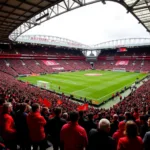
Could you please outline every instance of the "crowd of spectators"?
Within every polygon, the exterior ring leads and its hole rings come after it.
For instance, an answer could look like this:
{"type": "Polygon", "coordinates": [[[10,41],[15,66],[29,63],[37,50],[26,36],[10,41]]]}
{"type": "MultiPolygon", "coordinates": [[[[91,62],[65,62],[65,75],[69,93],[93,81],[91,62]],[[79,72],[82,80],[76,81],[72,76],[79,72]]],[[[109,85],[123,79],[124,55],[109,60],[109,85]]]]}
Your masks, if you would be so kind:
{"type": "Polygon", "coordinates": [[[106,109],[89,107],[87,111],[76,111],[79,105],[63,95],[59,96],[56,94],[19,81],[12,76],[2,72],[0,72],[0,135],[4,141],[1,140],[0,145],[4,150],[4,145],[11,150],[16,150],[17,147],[23,150],[30,150],[33,146],[33,150],[37,150],[37,146],[42,150],[44,150],[50,146],[47,140],[51,142],[54,150],[62,149],[67,150],[82,150],[84,147],[88,150],[97,150],[101,149],[110,150],[133,150],[134,148],[137,150],[150,150],[150,133],[148,132],[150,129],[150,81],[145,82],[143,85],[134,92],[131,92],[131,94],[109,109],[106,109]],[[44,104],[39,103],[39,99],[47,99],[52,103],[50,108],[45,107],[44,104]],[[61,98],[61,102],[58,106],[57,100],[61,98]]]}

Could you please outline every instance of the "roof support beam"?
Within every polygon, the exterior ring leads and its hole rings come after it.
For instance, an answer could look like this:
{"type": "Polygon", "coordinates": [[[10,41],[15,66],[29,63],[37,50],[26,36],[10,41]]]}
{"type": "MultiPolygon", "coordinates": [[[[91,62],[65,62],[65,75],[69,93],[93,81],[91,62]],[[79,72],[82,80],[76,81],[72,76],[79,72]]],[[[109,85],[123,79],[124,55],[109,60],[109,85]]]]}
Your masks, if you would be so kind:
{"type": "Polygon", "coordinates": [[[82,0],[72,0],[77,3],[81,6],[84,4],[80,1],[82,0]]]}
{"type": "Polygon", "coordinates": [[[141,0],[137,0],[131,7],[132,8],[141,0]]]}
{"type": "MultiPolygon", "coordinates": [[[[36,7],[40,9],[43,9],[43,7],[36,5],[34,5],[34,4],[27,1],[23,1],[23,4],[24,3],[30,5],[34,7],[36,7]]],[[[18,0],[21,2],[22,2],[22,1],[18,0]]]]}
{"type": "Polygon", "coordinates": [[[150,6],[141,6],[143,7],[133,8],[133,10],[138,10],[148,8],[148,10],[150,6]]]}
{"type": "Polygon", "coordinates": [[[142,22],[144,23],[150,23],[150,20],[146,20],[144,21],[142,22]]]}
{"type": "MultiPolygon", "coordinates": [[[[13,20],[14,21],[18,20],[18,18],[16,18],[8,17],[9,20],[13,20]]],[[[6,20],[7,16],[5,17],[6,16],[1,16],[0,14],[0,18],[5,18],[6,20]]],[[[24,19],[19,19],[19,21],[24,21],[24,19]]]]}
{"type": "MultiPolygon", "coordinates": [[[[15,13],[11,12],[9,12],[4,10],[0,10],[1,12],[8,13],[8,14],[11,13],[11,14],[19,17],[21,16],[15,13]]],[[[23,16],[21,17],[27,18],[27,16],[20,15],[23,16]]]]}
{"type": "Polygon", "coordinates": [[[27,11],[31,13],[34,13],[32,11],[28,10],[27,10],[23,8],[16,7],[5,3],[1,3],[0,1],[0,5],[10,7],[12,8],[21,10],[27,12],[27,11]]]}

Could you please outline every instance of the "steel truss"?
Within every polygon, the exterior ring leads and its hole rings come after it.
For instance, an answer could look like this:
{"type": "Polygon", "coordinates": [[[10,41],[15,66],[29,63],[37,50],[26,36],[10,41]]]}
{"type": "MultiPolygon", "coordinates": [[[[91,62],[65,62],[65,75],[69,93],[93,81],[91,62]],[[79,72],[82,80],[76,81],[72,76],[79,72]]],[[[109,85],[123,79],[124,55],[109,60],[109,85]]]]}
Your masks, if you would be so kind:
{"type": "Polygon", "coordinates": [[[122,47],[133,47],[138,46],[136,47],[143,46],[149,46],[150,44],[150,38],[131,38],[127,39],[121,39],[109,41],[97,44],[93,46],[92,45],[92,49],[112,49],[122,47]]]}
{"type": "Polygon", "coordinates": [[[64,38],[54,36],[42,35],[23,35],[25,36],[21,36],[17,38],[17,42],[29,43],[34,44],[52,45],[60,47],[69,47],[79,49],[91,49],[91,47],[87,45],[82,44],[78,42],[64,38]]]}
{"type": "MultiPolygon", "coordinates": [[[[84,6],[99,2],[101,2],[104,4],[106,3],[105,0],[63,0],[47,9],[38,14],[25,22],[11,33],[9,37],[10,39],[14,41],[22,34],[32,28],[48,20],[53,18],[70,11],[84,6]]],[[[111,1],[119,3],[124,6],[127,10],[127,12],[131,12],[138,21],[146,28],[149,33],[150,29],[150,10],[149,6],[150,4],[149,0],[110,0],[111,1]]]]}
{"type": "Polygon", "coordinates": [[[51,45],[59,47],[68,47],[82,50],[83,54],[87,55],[87,51],[97,51],[95,52],[99,53],[101,49],[113,49],[123,47],[133,47],[138,46],[136,47],[143,46],[149,46],[150,44],[150,38],[137,38],[121,39],[109,41],[104,42],[94,45],[90,45],[92,46],[87,45],[71,40],[64,38],[54,36],[40,35],[25,35],[17,38],[17,42],[26,43],[47,45],[51,45]]]}

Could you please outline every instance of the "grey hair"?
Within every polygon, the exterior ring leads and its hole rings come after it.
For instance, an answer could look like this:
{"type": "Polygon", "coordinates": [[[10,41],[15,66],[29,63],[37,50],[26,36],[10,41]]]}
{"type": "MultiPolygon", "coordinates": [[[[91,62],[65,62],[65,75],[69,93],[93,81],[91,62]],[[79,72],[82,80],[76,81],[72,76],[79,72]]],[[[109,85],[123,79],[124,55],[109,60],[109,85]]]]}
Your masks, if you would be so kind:
{"type": "Polygon", "coordinates": [[[110,128],[110,121],[107,119],[104,118],[100,120],[98,124],[98,129],[105,130],[109,128],[110,128]]]}

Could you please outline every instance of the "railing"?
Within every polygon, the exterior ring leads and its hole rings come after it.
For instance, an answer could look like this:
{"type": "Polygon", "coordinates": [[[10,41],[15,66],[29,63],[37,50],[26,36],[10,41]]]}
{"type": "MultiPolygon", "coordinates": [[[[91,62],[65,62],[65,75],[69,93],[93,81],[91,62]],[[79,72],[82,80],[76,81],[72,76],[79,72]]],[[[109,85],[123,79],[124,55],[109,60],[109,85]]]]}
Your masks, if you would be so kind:
{"type": "Polygon", "coordinates": [[[0,57],[0,59],[7,59],[5,58],[10,59],[42,59],[47,60],[48,58],[48,60],[52,59],[59,60],[71,60],[69,59],[74,60],[83,60],[87,59],[83,56],[70,56],[58,55],[60,56],[52,55],[47,55],[33,54],[1,54],[0,57]]]}

